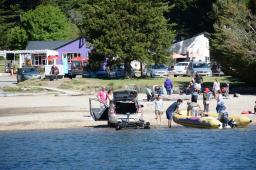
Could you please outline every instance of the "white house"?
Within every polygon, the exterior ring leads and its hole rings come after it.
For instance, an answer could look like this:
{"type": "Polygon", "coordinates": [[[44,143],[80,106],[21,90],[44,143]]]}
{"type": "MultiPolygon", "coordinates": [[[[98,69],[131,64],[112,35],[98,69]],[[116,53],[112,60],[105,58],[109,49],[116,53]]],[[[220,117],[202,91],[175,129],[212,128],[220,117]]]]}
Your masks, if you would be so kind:
{"type": "Polygon", "coordinates": [[[192,61],[192,60],[195,61],[210,62],[209,40],[209,33],[202,33],[198,35],[188,39],[178,42],[174,44],[173,45],[171,49],[173,59],[180,60],[184,60],[186,59],[192,61]]]}

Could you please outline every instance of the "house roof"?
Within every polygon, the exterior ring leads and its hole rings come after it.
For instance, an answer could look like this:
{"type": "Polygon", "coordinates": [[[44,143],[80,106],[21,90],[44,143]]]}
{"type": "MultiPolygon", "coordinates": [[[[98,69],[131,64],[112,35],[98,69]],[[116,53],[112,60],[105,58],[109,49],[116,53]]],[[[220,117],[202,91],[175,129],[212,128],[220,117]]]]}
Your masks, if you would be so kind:
{"type": "Polygon", "coordinates": [[[26,47],[26,50],[38,50],[45,49],[54,50],[62,46],[71,42],[73,41],[71,40],[67,40],[69,41],[29,41],[26,47]]]}
{"type": "Polygon", "coordinates": [[[201,45],[202,38],[207,38],[208,40],[209,35],[205,33],[200,33],[202,34],[199,34],[191,38],[178,42],[174,44],[173,45],[171,49],[172,52],[179,54],[183,54],[183,55],[187,54],[188,50],[191,49],[196,48],[200,48],[196,46],[201,45]]]}

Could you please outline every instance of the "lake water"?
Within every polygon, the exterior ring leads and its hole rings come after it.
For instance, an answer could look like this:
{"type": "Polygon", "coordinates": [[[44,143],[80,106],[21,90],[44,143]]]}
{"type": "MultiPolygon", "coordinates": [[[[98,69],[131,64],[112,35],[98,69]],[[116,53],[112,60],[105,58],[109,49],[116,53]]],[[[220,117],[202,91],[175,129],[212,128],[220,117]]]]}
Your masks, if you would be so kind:
{"type": "Polygon", "coordinates": [[[125,130],[117,131],[113,129],[105,128],[92,128],[56,130],[32,131],[4,132],[0,132],[0,170],[11,169],[82,169],[164,169],[225,169],[256,169],[256,127],[252,127],[241,129],[229,129],[219,130],[199,129],[178,127],[173,129],[164,128],[145,130],[125,130]]]}

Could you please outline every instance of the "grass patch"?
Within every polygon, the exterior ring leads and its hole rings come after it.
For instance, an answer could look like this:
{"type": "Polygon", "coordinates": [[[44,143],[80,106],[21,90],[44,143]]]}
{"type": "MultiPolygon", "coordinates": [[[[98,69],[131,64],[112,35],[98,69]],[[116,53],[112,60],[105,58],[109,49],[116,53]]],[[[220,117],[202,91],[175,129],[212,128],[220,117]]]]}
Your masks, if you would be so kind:
{"type": "Polygon", "coordinates": [[[58,88],[65,89],[73,89],[75,87],[71,84],[63,83],[59,85],[58,88]]]}
{"type": "MultiPolygon", "coordinates": [[[[98,91],[102,85],[113,89],[114,90],[132,88],[134,88],[140,91],[144,90],[146,86],[161,85],[163,85],[165,78],[157,78],[151,79],[153,78],[133,79],[106,79],[86,78],[82,78],[78,79],[79,78],[68,81],[63,81],[59,88],[75,90],[88,91],[98,91]]],[[[231,77],[227,76],[222,76],[224,77],[203,77],[205,85],[211,87],[213,83],[216,78],[222,83],[241,84],[242,82],[231,77]]],[[[176,88],[184,85],[191,81],[191,77],[173,77],[171,78],[176,88]]]]}
{"type": "Polygon", "coordinates": [[[37,87],[33,87],[27,88],[16,86],[4,86],[3,89],[4,92],[13,93],[37,93],[42,91],[42,89],[37,87]]]}
{"type": "Polygon", "coordinates": [[[42,86],[46,84],[43,80],[37,79],[29,79],[31,80],[27,80],[19,83],[18,86],[23,87],[38,86],[42,86]]]}
{"type": "Polygon", "coordinates": [[[23,88],[14,86],[5,86],[1,89],[5,92],[14,93],[20,92],[23,92],[24,91],[23,88]]]}
{"type": "MultiPolygon", "coordinates": [[[[78,78],[74,79],[61,79],[57,81],[41,80],[33,79],[35,80],[28,80],[20,83],[15,87],[5,87],[3,90],[7,92],[39,92],[43,90],[39,89],[34,89],[33,86],[37,86],[56,87],[56,88],[74,90],[85,92],[95,92],[100,90],[101,86],[105,86],[114,90],[125,89],[135,89],[141,92],[144,92],[146,86],[152,87],[154,85],[163,85],[165,78],[154,78],[124,79],[108,79],[86,78],[78,78]]],[[[203,77],[204,81],[204,87],[212,87],[213,82],[216,78],[222,83],[229,83],[232,85],[229,87],[239,87],[244,86],[244,83],[240,81],[229,76],[225,76],[221,77],[203,77]]],[[[175,88],[185,85],[191,81],[191,77],[171,77],[175,88]]]]}

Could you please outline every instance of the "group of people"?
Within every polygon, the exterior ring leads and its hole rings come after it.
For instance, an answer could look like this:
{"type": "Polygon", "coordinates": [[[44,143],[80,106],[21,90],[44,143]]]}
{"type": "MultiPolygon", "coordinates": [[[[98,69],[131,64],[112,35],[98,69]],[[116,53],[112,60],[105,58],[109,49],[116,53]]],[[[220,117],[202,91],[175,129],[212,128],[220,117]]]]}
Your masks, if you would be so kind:
{"type": "MultiPolygon", "coordinates": [[[[223,100],[223,97],[219,81],[216,79],[213,84],[212,91],[207,87],[202,90],[201,84],[203,81],[202,77],[197,74],[193,77],[191,86],[193,87],[191,96],[191,100],[187,104],[187,116],[197,117],[200,116],[207,116],[209,112],[209,108],[212,95],[216,99],[217,103],[216,110],[219,115],[218,118],[226,127],[229,121],[227,109],[223,100]],[[202,93],[203,99],[203,111],[198,103],[198,96],[202,93]]],[[[158,93],[154,96],[153,100],[148,96],[153,94],[152,93],[149,88],[147,88],[148,92],[147,93],[147,100],[150,101],[154,101],[155,107],[155,117],[157,124],[161,125],[162,120],[162,116],[164,112],[164,106],[162,97],[162,93],[158,93]]],[[[168,120],[168,127],[172,128],[172,120],[174,112],[180,114],[180,106],[183,102],[182,98],[172,103],[166,110],[166,117],[168,120]]],[[[113,93],[111,88],[107,92],[105,88],[106,87],[102,87],[100,92],[98,92],[97,97],[101,104],[105,106],[109,106],[114,103],[112,102],[113,98],[113,93]]],[[[172,94],[173,83],[168,76],[164,83],[164,87],[165,87],[168,95],[172,94]]],[[[254,111],[256,112],[256,108],[254,111]]]]}
{"type": "Polygon", "coordinates": [[[167,95],[171,95],[173,92],[173,83],[171,79],[170,79],[168,75],[166,79],[164,82],[163,86],[164,88],[164,89],[162,87],[162,86],[157,85],[153,86],[153,90],[147,86],[146,89],[147,101],[154,101],[157,97],[158,96],[162,95],[164,94],[164,90],[165,88],[165,90],[167,95]]]}
{"type": "Polygon", "coordinates": [[[59,70],[59,69],[54,63],[51,67],[50,74],[51,75],[50,79],[51,81],[55,79],[58,80],[59,70]]]}
{"type": "MultiPolygon", "coordinates": [[[[195,87],[194,92],[191,96],[191,101],[187,103],[187,116],[197,117],[200,116],[206,116],[209,112],[209,108],[211,96],[211,91],[206,87],[203,93],[203,102],[204,108],[205,109],[201,110],[201,106],[198,103],[198,95],[199,97],[198,91],[200,91],[196,88],[195,87]]],[[[224,104],[222,94],[218,90],[215,95],[216,95],[217,104],[216,109],[217,113],[219,113],[219,120],[224,121],[226,121],[228,114],[226,110],[226,106],[224,104]],[[224,120],[223,116],[224,117],[226,118],[224,120]]],[[[182,99],[178,99],[178,100],[174,102],[167,108],[166,113],[166,117],[168,120],[168,127],[172,128],[172,118],[174,113],[180,113],[179,107],[183,101],[182,99]]],[[[157,122],[157,124],[161,124],[161,120],[162,120],[161,116],[163,115],[164,111],[163,105],[163,101],[160,95],[156,97],[155,102],[155,118],[157,122]]]]}
{"type": "MultiPolygon", "coordinates": [[[[155,104],[155,116],[156,116],[155,118],[157,122],[157,124],[161,125],[162,117],[162,116],[164,112],[163,99],[162,100],[161,95],[158,95],[155,100],[154,102],[155,104]]],[[[178,99],[178,100],[170,105],[166,111],[166,116],[168,120],[168,127],[171,127],[173,113],[175,112],[179,112],[179,108],[180,104],[184,101],[180,99],[178,99]]]]}
{"type": "MultiPolygon", "coordinates": [[[[193,77],[190,83],[192,93],[191,95],[191,99],[192,100],[187,103],[187,116],[191,116],[195,117],[200,116],[207,116],[209,112],[209,107],[212,94],[217,101],[217,103],[216,110],[219,115],[219,119],[220,121],[225,123],[225,125],[227,124],[228,116],[228,112],[226,111],[226,107],[224,103],[222,93],[223,93],[221,90],[219,80],[218,82],[217,78],[213,84],[212,91],[207,87],[202,91],[202,87],[201,85],[203,81],[203,79],[200,75],[196,74],[195,73],[195,77],[193,77]],[[197,103],[199,95],[203,92],[203,109],[202,111],[201,106],[197,103]]],[[[179,113],[179,107],[180,105],[183,101],[179,98],[177,101],[173,103],[167,108],[166,113],[166,117],[168,120],[168,127],[171,127],[173,113],[179,113]]],[[[164,111],[163,106],[163,100],[161,99],[161,95],[158,95],[155,100],[155,112],[157,124],[161,124],[161,119],[162,121],[161,115],[162,115],[164,111]]],[[[168,79],[167,77],[167,83],[168,81],[169,77],[168,79]]]]}

